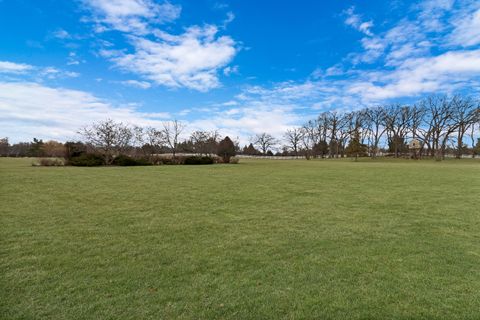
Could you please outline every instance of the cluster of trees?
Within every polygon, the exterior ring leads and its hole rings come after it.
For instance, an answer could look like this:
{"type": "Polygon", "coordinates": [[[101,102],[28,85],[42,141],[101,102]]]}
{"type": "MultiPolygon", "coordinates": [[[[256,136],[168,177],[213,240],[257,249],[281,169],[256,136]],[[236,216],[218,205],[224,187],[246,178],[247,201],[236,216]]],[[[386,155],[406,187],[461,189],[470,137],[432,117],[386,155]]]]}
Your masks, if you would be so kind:
{"type": "Polygon", "coordinates": [[[201,156],[210,157],[217,155],[221,157],[224,163],[230,162],[230,158],[236,155],[236,148],[234,142],[227,136],[222,139],[217,131],[210,132],[204,131],[197,131],[193,132],[188,140],[181,141],[180,136],[185,128],[184,124],[176,120],[169,122],[164,122],[161,128],[132,126],[111,120],[106,120],[81,129],[79,133],[83,136],[86,143],[98,153],[104,157],[105,164],[110,165],[119,154],[128,155],[137,158],[152,159],[157,155],[163,153],[171,153],[174,162],[179,152],[186,153],[194,153],[201,156]]]}
{"type": "MultiPolygon", "coordinates": [[[[413,105],[394,105],[382,106],[343,113],[332,111],[322,113],[315,119],[309,121],[299,128],[294,128],[287,131],[284,136],[285,140],[284,153],[309,157],[319,157],[368,156],[375,157],[380,153],[399,157],[411,154],[408,145],[413,139],[419,142],[418,156],[425,156],[443,159],[447,153],[453,153],[458,159],[464,154],[476,155],[480,153],[479,131],[480,127],[480,102],[471,98],[459,96],[447,97],[431,96],[413,105]]],[[[255,136],[254,143],[264,151],[278,142],[270,135],[264,134],[255,136]]]]}
{"type": "Polygon", "coordinates": [[[0,156],[23,157],[63,157],[65,152],[64,144],[56,141],[50,141],[44,142],[43,140],[34,138],[32,142],[22,142],[10,145],[8,138],[0,138],[0,156]]]}
{"type": "Polygon", "coordinates": [[[106,165],[110,165],[120,155],[150,160],[159,154],[170,153],[174,160],[179,153],[191,153],[206,157],[218,155],[227,163],[234,154],[259,155],[280,155],[329,158],[389,155],[396,157],[410,155],[409,143],[413,140],[420,142],[415,155],[443,159],[448,152],[459,158],[465,154],[475,155],[480,153],[480,101],[467,97],[457,96],[449,97],[431,96],[411,105],[387,105],[347,112],[330,111],[321,113],[317,118],[309,121],[302,126],[293,128],[286,131],[281,141],[267,133],[258,134],[251,138],[251,143],[241,148],[237,141],[233,141],[228,137],[222,138],[218,131],[195,131],[186,139],[180,139],[186,126],[177,120],[166,122],[159,128],[133,126],[110,120],[98,122],[83,128],[79,132],[83,138],[83,142],[69,142],[65,144],[54,141],[35,140],[10,145],[7,138],[0,139],[0,156],[58,157],[71,157],[73,150],[100,155],[106,165]]]}
{"type": "Polygon", "coordinates": [[[157,155],[168,153],[172,155],[172,162],[184,163],[186,158],[179,159],[178,153],[193,153],[199,155],[198,159],[192,158],[187,161],[191,163],[195,162],[204,163],[208,162],[208,158],[219,156],[223,163],[229,163],[239,147],[227,136],[222,139],[217,131],[194,131],[188,140],[181,141],[180,136],[186,125],[176,120],[163,123],[162,128],[133,126],[111,120],[107,120],[94,123],[80,130],[79,134],[83,137],[83,141],[62,143],[54,141],[47,142],[34,138],[33,142],[26,142],[10,145],[7,138],[0,139],[0,156],[27,157],[63,157],[70,163],[75,163],[81,158],[82,162],[86,162],[97,165],[100,157],[103,164],[108,165],[117,164],[119,160],[126,163],[132,163],[134,159],[141,160],[140,164],[158,162],[157,155]]]}

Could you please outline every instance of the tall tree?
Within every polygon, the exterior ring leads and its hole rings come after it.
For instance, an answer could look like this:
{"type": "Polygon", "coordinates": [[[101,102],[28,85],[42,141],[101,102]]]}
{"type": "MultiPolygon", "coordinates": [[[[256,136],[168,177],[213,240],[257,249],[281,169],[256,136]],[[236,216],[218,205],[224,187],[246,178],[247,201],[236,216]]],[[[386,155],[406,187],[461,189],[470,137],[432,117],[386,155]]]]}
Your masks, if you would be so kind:
{"type": "Polygon", "coordinates": [[[270,148],[274,147],[278,142],[277,141],[273,136],[267,133],[260,133],[262,134],[258,134],[251,140],[253,140],[253,144],[257,145],[261,150],[263,155],[266,155],[270,148]]]}
{"type": "Polygon", "coordinates": [[[384,125],[385,121],[385,112],[384,108],[380,107],[374,107],[376,108],[366,109],[366,116],[369,120],[368,125],[369,123],[369,130],[371,133],[372,138],[371,141],[371,154],[372,158],[376,158],[379,149],[379,145],[381,137],[382,137],[386,130],[386,126],[384,125]]]}
{"type": "Polygon", "coordinates": [[[185,127],[184,124],[177,120],[172,121],[163,123],[163,128],[161,131],[161,135],[164,142],[169,148],[171,150],[174,160],[176,159],[176,155],[178,148],[180,134],[181,134],[185,127]]]}
{"type": "Polygon", "coordinates": [[[235,145],[231,139],[227,136],[224,139],[219,142],[218,146],[217,155],[221,157],[222,157],[224,163],[228,163],[230,162],[230,158],[236,155],[235,145]]]}
{"type": "Polygon", "coordinates": [[[475,123],[479,115],[479,111],[476,106],[472,99],[466,98],[457,97],[452,100],[452,118],[457,131],[457,143],[456,158],[461,158],[464,142],[463,144],[464,137],[466,133],[475,123]]]}
{"type": "Polygon", "coordinates": [[[302,139],[303,131],[299,128],[294,128],[292,129],[288,129],[285,134],[285,138],[287,142],[287,147],[291,149],[296,157],[298,156],[298,153],[300,145],[302,139]]]}

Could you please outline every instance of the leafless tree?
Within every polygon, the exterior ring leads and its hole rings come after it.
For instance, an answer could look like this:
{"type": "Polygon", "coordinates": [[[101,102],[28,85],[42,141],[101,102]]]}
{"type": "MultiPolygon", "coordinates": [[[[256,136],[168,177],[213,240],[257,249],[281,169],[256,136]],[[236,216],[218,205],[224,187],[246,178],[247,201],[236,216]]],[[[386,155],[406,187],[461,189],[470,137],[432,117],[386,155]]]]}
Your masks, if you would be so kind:
{"type": "Polygon", "coordinates": [[[366,116],[369,120],[370,130],[372,138],[371,146],[371,155],[374,159],[377,155],[379,148],[380,139],[381,139],[386,130],[386,126],[384,125],[385,121],[385,109],[381,107],[374,107],[376,108],[366,109],[366,116]]]}
{"type": "Polygon", "coordinates": [[[269,149],[275,146],[278,142],[273,136],[267,133],[260,133],[262,134],[258,134],[252,139],[252,143],[261,149],[263,155],[265,155],[269,149]]]}
{"type": "Polygon", "coordinates": [[[395,157],[399,157],[401,150],[405,143],[407,134],[411,131],[411,123],[413,115],[412,110],[409,106],[393,105],[385,109],[384,124],[390,144],[393,148],[393,150],[395,157]]]}
{"type": "Polygon", "coordinates": [[[120,122],[116,122],[113,120],[109,119],[104,121],[94,123],[90,126],[84,127],[78,133],[83,136],[87,143],[93,146],[97,151],[101,153],[104,158],[105,164],[110,165],[112,162],[116,154],[123,153],[128,149],[133,138],[132,128],[120,122]]]}
{"type": "Polygon", "coordinates": [[[301,128],[294,128],[286,131],[285,135],[285,139],[286,139],[288,145],[286,146],[289,148],[294,152],[295,156],[298,156],[298,153],[301,142],[302,141],[303,131],[301,128]]]}
{"type": "Polygon", "coordinates": [[[164,122],[163,127],[161,131],[161,136],[163,141],[168,147],[171,151],[174,159],[176,159],[177,148],[179,141],[180,135],[186,126],[178,120],[172,120],[174,121],[164,122]]]}
{"type": "Polygon", "coordinates": [[[142,149],[146,152],[151,159],[155,154],[159,153],[164,143],[163,135],[161,131],[153,127],[147,127],[143,129],[143,140],[144,144],[142,145],[142,149]]]}
{"type": "Polygon", "coordinates": [[[478,110],[475,104],[471,98],[465,98],[457,97],[452,100],[452,116],[457,132],[457,139],[456,158],[461,158],[463,151],[463,140],[466,133],[471,127],[473,127],[478,117],[478,110]]]}
{"type": "Polygon", "coordinates": [[[329,156],[330,158],[337,157],[339,152],[339,143],[340,143],[337,135],[338,135],[339,128],[341,128],[343,123],[341,114],[340,114],[335,111],[331,112],[328,112],[326,116],[327,116],[328,130],[330,135],[329,140],[329,156]]]}
{"type": "Polygon", "coordinates": [[[216,131],[195,131],[191,134],[190,139],[193,147],[193,151],[196,153],[207,155],[215,154],[218,143],[220,139],[220,134],[216,131]]]}
{"type": "Polygon", "coordinates": [[[451,100],[446,97],[431,96],[422,101],[427,112],[426,115],[426,128],[423,134],[425,140],[430,141],[429,146],[431,155],[438,159],[444,158],[444,153],[447,141],[451,134],[456,131],[456,126],[453,120],[453,111],[451,107],[451,100]]]}
{"type": "Polygon", "coordinates": [[[477,141],[475,138],[475,133],[476,133],[475,129],[478,128],[480,129],[480,112],[478,112],[479,114],[479,121],[478,119],[475,123],[474,122],[470,128],[469,136],[471,141],[472,157],[474,159],[476,154],[475,149],[477,141]]]}

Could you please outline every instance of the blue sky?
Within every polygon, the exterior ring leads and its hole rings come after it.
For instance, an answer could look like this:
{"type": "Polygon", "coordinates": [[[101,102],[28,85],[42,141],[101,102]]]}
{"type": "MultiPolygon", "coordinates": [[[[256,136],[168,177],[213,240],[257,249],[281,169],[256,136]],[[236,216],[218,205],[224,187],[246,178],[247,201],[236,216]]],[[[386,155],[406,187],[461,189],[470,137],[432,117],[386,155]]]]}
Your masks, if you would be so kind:
{"type": "Polygon", "coordinates": [[[287,129],[301,124],[324,110],[350,110],[392,102],[413,103],[425,95],[463,93],[478,97],[480,74],[480,2],[447,0],[401,1],[257,1],[249,0],[222,1],[210,0],[183,1],[139,0],[86,0],[68,1],[0,0],[0,136],[8,136],[12,142],[34,138],[63,140],[76,138],[76,130],[83,125],[108,118],[139,125],[158,126],[164,121],[179,119],[187,124],[187,133],[196,129],[219,130],[244,142],[254,133],[267,132],[279,136],[287,129]]]}

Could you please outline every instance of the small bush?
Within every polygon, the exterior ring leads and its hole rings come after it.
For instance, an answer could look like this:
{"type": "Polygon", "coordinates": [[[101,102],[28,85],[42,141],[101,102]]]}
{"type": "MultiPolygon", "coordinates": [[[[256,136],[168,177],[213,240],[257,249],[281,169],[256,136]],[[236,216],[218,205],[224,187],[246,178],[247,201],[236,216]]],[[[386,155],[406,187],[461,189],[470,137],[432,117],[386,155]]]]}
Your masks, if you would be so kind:
{"type": "Polygon", "coordinates": [[[31,164],[34,166],[64,166],[65,164],[64,160],[59,158],[41,158],[31,164]]]}
{"type": "Polygon", "coordinates": [[[214,159],[211,157],[206,156],[202,157],[198,156],[191,156],[186,158],[185,157],[184,164],[187,165],[199,165],[214,164],[214,159]]]}
{"type": "Polygon", "coordinates": [[[229,163],[232,164],[238,164],[240,160],[238,157],[231,157],[229,163]]]}
{"type": "Polygon", "coordinates": [[[116,157],[115,157],[112,163],[113,165],[120,166],[144,166],[151,165],[151,164],[148,160],[144,159],[137,159],[124,155],[120,155],[116,157]]]}
{"type": "Polygon", "coordinates": [[[95,154],[83,154],[77,157],[73,157],[69,160],[68,164],[74,166],[83,166],[88,167],[97,166],[101,166],[105,164],[104,161],[103,157],[100,156],[95,154]]]}

